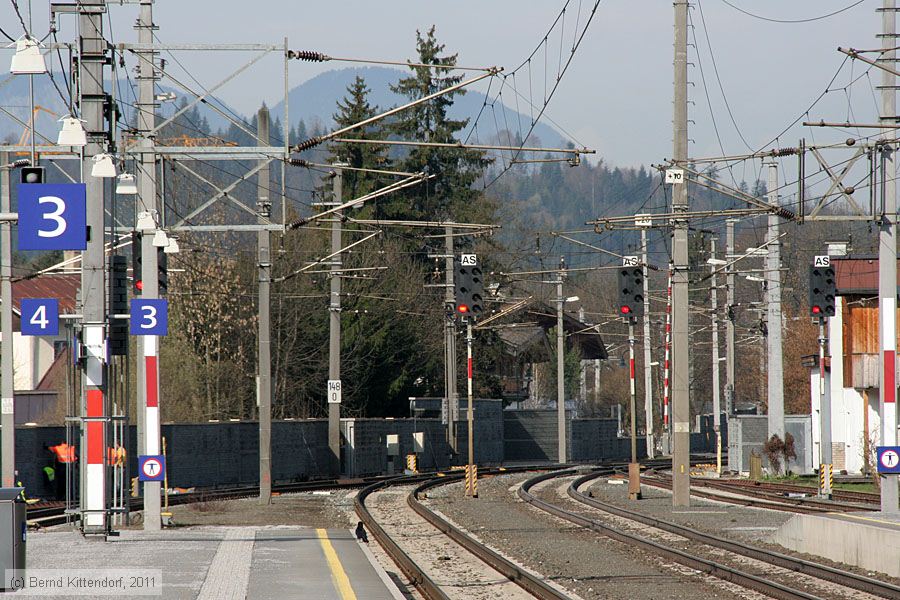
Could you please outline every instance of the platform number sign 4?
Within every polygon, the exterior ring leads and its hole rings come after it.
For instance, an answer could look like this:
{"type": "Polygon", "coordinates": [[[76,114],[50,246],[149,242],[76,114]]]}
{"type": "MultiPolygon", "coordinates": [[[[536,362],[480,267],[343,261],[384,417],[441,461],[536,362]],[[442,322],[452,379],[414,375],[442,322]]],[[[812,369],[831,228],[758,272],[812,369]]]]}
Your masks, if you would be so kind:
{"type": "Polygon", "coordinates": [[[86,184],[18,184],[18,250],[85,250],[87,245],[86,206],[86,184]]]}
{"type": "Polygon", "coordinates": [[[162,299],[133,299],[131,303],[130,318],[130,335],[150,335],[163,336],[167,335],[168,329],[167,301],[162,299]]]}
{"type": "Polygon", "coordinates": [[[59,307],[57,299],[39,298],[27,298],[21,300],[21,334],[28,336],[55,336],[59,334],[59,307]]]}

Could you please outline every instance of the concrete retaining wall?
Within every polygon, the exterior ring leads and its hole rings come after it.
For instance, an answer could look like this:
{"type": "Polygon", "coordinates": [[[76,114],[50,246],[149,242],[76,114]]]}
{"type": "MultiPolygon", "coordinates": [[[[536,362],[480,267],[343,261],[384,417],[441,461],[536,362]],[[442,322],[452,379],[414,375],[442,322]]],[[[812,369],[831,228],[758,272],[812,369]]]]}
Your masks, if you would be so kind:
{"type": "Polygon", "coordinates": [[[884,518],[878,513],[863,513],[854,516],[832,515],[825,516],[813,515],[795,515],[774,534],[774,541],[791,550],[823,557],[836,561],[883,573],[895,577],[900,577],[900,520],[891,525],[866,522],[865,517],[884,518]]]}

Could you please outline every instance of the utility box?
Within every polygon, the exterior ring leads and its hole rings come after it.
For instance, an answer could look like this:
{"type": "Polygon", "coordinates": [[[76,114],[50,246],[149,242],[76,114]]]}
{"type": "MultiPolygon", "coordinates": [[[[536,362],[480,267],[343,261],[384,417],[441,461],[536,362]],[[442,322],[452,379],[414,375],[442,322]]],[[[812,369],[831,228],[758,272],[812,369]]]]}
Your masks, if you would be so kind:
{"type": "Polygon", "coordinates": [[[26,515],[26,503],[20,498],[24,488],[18,487],[11,488],[0,488],[0,574],[3,578],[2,590],[7,591],[15,588],[5,586],[14,585],[19,581],[23,581],[26,557],[26,534],[27,530],[26,515]],[[11,578],[11,571],[16,571],[15,576],[11,578]]]}

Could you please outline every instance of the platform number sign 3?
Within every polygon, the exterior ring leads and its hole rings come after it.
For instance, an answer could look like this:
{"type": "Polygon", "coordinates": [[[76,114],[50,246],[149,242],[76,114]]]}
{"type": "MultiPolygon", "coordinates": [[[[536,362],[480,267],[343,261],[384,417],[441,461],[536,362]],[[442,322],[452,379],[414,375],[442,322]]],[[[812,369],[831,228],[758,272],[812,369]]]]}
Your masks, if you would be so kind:
{"type": "Polygon", "coordinates": [[[147,335],[166,336],[168,331],[167,301],[162,299],[133,299],[131,303],[130,318],[130,334],[135,335],[147,335]]]}
{"type": "Polygon", "coordinates": [[[41,298],[27,298],[21,300],[21,334],[28,336],[55,336],[59,334],[59,307],[57,299],[41,298]]]}
{"type": "Polygon", "coordinates": [[[86,206],[86,186],[82,184],[19,184],[18,189],[18,250],[85,250],[87,245],[86,206]]]}

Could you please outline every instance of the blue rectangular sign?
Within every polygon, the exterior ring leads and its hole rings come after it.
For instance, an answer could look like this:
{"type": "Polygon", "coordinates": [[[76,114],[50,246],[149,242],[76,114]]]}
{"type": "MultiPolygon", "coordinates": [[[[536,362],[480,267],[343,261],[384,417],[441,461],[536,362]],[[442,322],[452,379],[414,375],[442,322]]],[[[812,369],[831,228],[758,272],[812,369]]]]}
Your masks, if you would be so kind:
{"type": "Polygon", "coordinates": [[[159,299],[133,299],[131,303],[130,318],[130,335],[150,335],[163,336],[167,335],[168,326],[167,321],[167,300],[159,299]]]}
{"type": "Polygon", "coordinates": [[[887,474],[900,474],[900,446],[879,446],[877,449],[877,469],[878,473],[887,474]]]}
{"type": "Polygon", "coordinates": [[[21,334],[27,336],[39,336],[43,335],[54,336],[59,335],[59,305],[57,299],[41,298],[23,298],[20,305],[21,313],[21,334]]]}
{"type": "Polygon", "coordinates": [[[18,250],[85,250],[87,241],[86,212],[86,184],[18,184],[18,250]]]}
{"type": "Polygon", "coordinates": [[[165,477],[165,457],[161,455],[139,455],[138,473],[140,481],[163,481],[165,477]]]}

